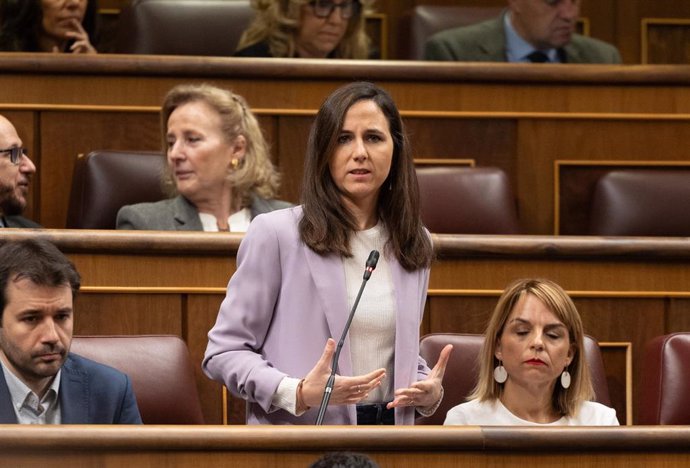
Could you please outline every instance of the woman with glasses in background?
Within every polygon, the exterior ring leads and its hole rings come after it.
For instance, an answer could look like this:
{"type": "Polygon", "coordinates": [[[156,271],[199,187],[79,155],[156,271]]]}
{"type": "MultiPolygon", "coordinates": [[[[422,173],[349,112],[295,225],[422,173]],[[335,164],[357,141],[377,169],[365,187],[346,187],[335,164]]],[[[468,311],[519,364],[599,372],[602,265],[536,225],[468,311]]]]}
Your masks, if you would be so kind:
{"type": "Polygon", "coordinates": [[[371,56],[369,40],[365,32],[364,13],[370,11],[371,0],[253,0],[252,5],[257,11],[255,18],[241,38],[235,56],[246,57],[277,57],[367,59],[371,56]]]}

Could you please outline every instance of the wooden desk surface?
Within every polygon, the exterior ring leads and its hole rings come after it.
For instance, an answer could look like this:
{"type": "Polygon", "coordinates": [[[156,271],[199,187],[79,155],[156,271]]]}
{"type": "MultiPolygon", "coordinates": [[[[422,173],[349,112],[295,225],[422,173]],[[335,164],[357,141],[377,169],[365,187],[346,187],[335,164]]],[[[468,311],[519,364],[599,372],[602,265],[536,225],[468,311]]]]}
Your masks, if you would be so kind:
{"type": "Polygon", "coordinates": [[[0,426],[0,447],[3,467],[47,466],[57,460],[64,466],[97,466],[234,467],[243,466],[266,467],[305,467],[324,453],[330,451],[354,451],[369,454],[381,467],[538,466],[676,467],[690,464],[690,427],[580,428],[438,427],[358,427],[278,427],[274,426],[225,428],[216,426],[187,427],[173,426],[130,427],[114,426],[6,426],[0,426]]]}
{"type": "MultiPolygon", "coordinates": [[[[510,281],[526,277],[547,277],[561,284],[573,298],[583,319],[585,331],[600,341],[612,400],[621,423],[634,423],[634,401],[644,380],[639,366],[645,343],[654,336],[690,329],[690,242],[681,238],[604,238],[553,236],[467,236],[433,235],[438,257],[432,266],[426,312],[420,332],[482,333],[488,316],[501,292],[510,281]]],[[[207,332],[213,326],[228,280],[235,270],[235,257],[242,235],[222,233],[203,233],[1,229],[0,240],[39,236],[52,240],[72,259],[82,276],[82,290],[76,301],[75,334],[173,334],[186,340],[194,362],[201,362],[207,343],[207,332]]],[[[242,423],[242,402],[225,407],[219,385],[204,376],[198,366],[194,368],[207,423],[242,423]]]]}
{"type": "Polygon", "coordinates": [[[478,166],[496,166],[506,171],[515,190],[524,234],[586,233],[587,220],[561,218],[560,214],[573,217],[572,205],[586,212],[588,205],[579,192],[589,193],[582,181],[600,170],[599,164],[684,164],[690,161],[690,148],[685,144],[690,116],[690,66],[533,65],[529,64],[271,59],[111,55],[78,57],[67,54],[0,54],[0,111],[14,122],[37,167],[27,215],[49,228],[65,227],[72,170],[77,156],[98,149],[125,150],[160,150],[159,109],[166,92],[179,83],[208,82],[234,90],[245,97],[256,114],[271,147],[272,158],[283,174],[281,197],[292,202],[299,201],[303,162],[309,128],[320,104],[336,87],[356,79],[371,80],[386,88],[394,98],[405,121],[416,160],[421,164],[455,163],[471,160],[478,166]],[[581,171],[564,171],[559,180],[554,173],[557,162],[582,163],[581,171]]]}

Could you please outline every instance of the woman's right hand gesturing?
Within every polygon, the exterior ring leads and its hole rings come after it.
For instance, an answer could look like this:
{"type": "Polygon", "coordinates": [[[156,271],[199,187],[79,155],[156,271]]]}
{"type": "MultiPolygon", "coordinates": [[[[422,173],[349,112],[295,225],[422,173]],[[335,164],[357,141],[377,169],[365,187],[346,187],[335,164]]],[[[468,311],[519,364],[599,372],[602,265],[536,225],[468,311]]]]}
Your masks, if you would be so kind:
{"type": "MultiPolygon", "coordinates": [[[[364,375],[348,377],[336,375],[334,384],[329,404],[337,405],[350,404],[356,404],[368,396],[369,392],[378,387],[385,376],[385,369],[381,368],[364,375]]],[[[328,338],[322,357],[307,375],[298,389],[297,401],[301,402],[309,408],[320,406],[326,384],[331,372],[331,365],[336,345],[334,339],[328,338]]]]}

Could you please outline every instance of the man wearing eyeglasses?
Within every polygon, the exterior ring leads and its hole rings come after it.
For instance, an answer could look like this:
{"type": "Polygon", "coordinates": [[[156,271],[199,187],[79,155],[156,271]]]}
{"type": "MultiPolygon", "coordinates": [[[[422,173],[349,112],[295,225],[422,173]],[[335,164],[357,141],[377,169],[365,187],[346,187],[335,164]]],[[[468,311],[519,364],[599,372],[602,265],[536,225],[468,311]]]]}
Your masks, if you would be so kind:
{"type": "Polygon", "coordinates": [[[22,141],[19,137],[14,126],[8,119],[0,114],[0,227],[23,228],[40,228],[41,226],[34,222],[21,216],[26,206],[29,189],[30,179],[37,169],[34,164],[29,158],[26,150],[22,145],[22,141]]]}
{"type": "Polygon", "coordinates": [[[620,54],[614,46],[599,40],[584,36],[575,33],[581,0],[508,0],[508,8],[497,18],[477,24],[446,30],[436,34],[425,44],[425,60],[545,63],[591,63],[614,64],[621,62],[620,54]]]}

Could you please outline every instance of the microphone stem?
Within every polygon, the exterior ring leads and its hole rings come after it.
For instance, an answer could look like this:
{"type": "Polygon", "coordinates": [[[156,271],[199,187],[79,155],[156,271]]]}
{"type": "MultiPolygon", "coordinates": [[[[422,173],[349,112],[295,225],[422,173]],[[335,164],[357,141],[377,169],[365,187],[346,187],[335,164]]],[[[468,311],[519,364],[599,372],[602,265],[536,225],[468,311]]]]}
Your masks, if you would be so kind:
{"type": "Polygon", "coordinates": [[[327,382],[319,409],[319,411],[316,422],[316,425],[322,425],[325,414],[331,395],[337,371],[340,353],[343,346],[357,307],[366,284],[369,277],[365,277],[362,282],[339,341],[331,363],[331,373],[327,382]]]}

